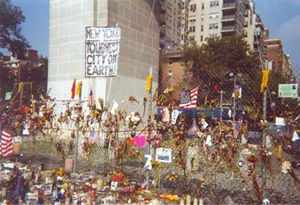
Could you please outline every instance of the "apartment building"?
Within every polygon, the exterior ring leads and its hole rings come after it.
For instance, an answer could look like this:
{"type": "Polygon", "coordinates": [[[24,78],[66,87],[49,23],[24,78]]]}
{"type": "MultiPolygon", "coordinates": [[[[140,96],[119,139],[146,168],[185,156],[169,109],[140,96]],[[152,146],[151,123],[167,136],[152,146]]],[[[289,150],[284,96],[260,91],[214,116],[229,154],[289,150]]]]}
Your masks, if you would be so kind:
{"type": "Polygon", "coordinates": [[[160,0],[160,27],[161,25],[160,32],[160,49],[162,49],[166,51],[173,51],[178,49],[182,43],[180,38],[182,33],[181,27],[182,23],[182,12],[186,11],[185,10],[184,7],[188,4],[181,1],[183,0],[160,0]]]}
{"type": "Polygon", "coordinates": [[[264,25],[260,17],[256,12],[255,7],[255,3],[251,0],[191,0],[189,4],[189,25],[188,33],[189,43],[197,42],[198,46],[204,43],[206,38],[224,37],[236,34],[243,36],[250,46],[252,50],[259,53],[262,63],[264,60],[265,51],[264,36],[264,25]]]}
{"type": "Polygon", "coordinates": [[[288,54],[284,54],[283,57],[283,65],[282,69],[283,75],[286,80],[286,82],[291,83],[296,83],[296,79],[291,65],[290,58],[288,54]]]}
{"type": "Polygon", "coordinates": [[[273,71],[278,72],[282,72],[283,70],[283,58],[284,56],[283,47],[282,43],[280,39],[267,39],[265,41],[267,48],[267,52],[265,58],[270,62],[272,62],[273,71]]]}
{"type": "Polygon", "coordinates": [[[265,44],[265,40],[269,38],[269,31],[264,25],[260,16],[256,11],[255,4],[252,0],[247,0],[245,3],[245,9],[244,30],[244,37],[250,46],[251,50],[258,53],[262,63],[264,62],[264,57],[266,53],[265,44]]]}
{"type": "Polygon", "coordinates": [[[209,1],[205,0],[191,0],[189,6],[189,43],[197,42],[197,44],[201,45],[207,37],[214,38],[219,36],[223,37],[235,34],[243,35],[244,14],[245,6],[244,8],[245,1],[235,0],[213,0],[209,1]]]}
{"type": "Polygon", "coordinates": [[[190,0],[182,0],[182,4],[181,17],[181,31],[180,44],[183,45],[187,44],[188,42],[188,31],[189,27],[188,26],[189,18],[188,13],[189,15],[189,4],[190,0]]]}

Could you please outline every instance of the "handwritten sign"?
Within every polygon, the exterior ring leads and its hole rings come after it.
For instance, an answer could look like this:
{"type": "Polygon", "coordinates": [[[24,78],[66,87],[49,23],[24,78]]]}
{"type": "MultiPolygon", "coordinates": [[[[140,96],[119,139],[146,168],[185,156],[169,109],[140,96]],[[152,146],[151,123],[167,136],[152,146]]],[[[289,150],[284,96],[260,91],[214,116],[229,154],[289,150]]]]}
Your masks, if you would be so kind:
{"type": "Polygon", "coordinates": [[[168,163],[171,163],[172,160],[171,155],[171,149],[165,148],[159,148],[157,149],[156,150],[156,161],[168,163]]]}
{"type": "Polygon", "coordinates": [[[85,65],[86,69],[86,77],[112,76],[117,76],[118,60],[120,47],[121,27],[86,27],[86,39],[85,43],[86,57],[85,65]]]}

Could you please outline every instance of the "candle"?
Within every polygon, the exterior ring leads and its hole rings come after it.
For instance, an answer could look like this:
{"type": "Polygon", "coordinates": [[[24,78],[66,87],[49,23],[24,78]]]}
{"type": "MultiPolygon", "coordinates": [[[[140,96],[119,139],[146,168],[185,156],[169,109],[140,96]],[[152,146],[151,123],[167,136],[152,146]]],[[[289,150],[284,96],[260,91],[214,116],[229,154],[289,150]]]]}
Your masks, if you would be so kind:
{"type": "Polygon", "coordinates": [[[6,196],[7,189],[8,188],[4,187],[2,189],[2,197],[5,198],[6,196]]]}
{"type": "Polygon", "coordinates": [[[21,190],[21,187],[23,183],[23,176],[19,176],[17,180],[17,194],[19,194],[21,190]]]}
{"type": "Polygon", "coordinates": [[[48,176],[46,176],[45,179],[45,184],[49,184],[50,181],[48,176]]]}
{"type": "Polygon", "coordinates": [[[197,198],[194,198],[193,203],[193,205],[197,205],[198,203],[198,202],[197,198]]]}
{"type": "Polygon", "coordinates": [[[199,205],[203,205],[204,204],[203,199],[204,198],[200,198],[199,201],[199,205]]]}
{"type": "Polygon", "coordinates": [[[55,187],[52,193],[52,196],[55,197],[57,197],[57,189],[55,187]]]}
{"type": "Polygon", "coordinates": [[[184,205],[184,199],[181,199],[180,201],[180,205],[184,205]]]}
{"type": "Polygon", "coordinates": [[[70,204],[71,198],[69,197],[70,196],[66,197],[65,205],[66,203],[66,205],[70,205],[71,203],[70,204]]]}
{"type": "Polygon", "coordinates": [[[70,189],[70,194],[72,195],[75,189],[75,185],[73,184],[71,184],[70,189]]]}
{"type": "Polygon", "coordinates": [[[187,195],[186,200],[186,205],[190,205],[191,203],[191,196],[189,195],[187,195]]]}
{"type": "Polygon", "coordinates": [[[103,180],[104,179],[100,178],[97,180],[97,190],[98,192],[102,190],[103,186],[103,180]]]}
{"type": "Polygon", "coordinates": [[[87,202],[88,205],[91,205],[91,197],[88,197],[87,202]]]}
{"type": "Polygon", "coordinates": [[[39,175],[39,174],[38,172],[35,176],[35,183],[38,183],[39,175]]]}

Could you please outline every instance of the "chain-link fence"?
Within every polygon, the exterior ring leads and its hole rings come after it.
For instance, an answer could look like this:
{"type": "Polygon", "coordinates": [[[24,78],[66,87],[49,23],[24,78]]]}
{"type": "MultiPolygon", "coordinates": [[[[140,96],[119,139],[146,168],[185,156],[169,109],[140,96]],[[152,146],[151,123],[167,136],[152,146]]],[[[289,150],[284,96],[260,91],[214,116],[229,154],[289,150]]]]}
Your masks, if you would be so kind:
{"type": "Polygon", "coordinates": [[[214,79],[203,73],[197,76],[190,70],[179,66],[183,65],[180,57],[167,61],[159,75],[158,81],[150,91],[146,91],[146,79],[132,83],[130,79],[116,78],[107,81],[106,97],[102,99],[94,91],[95,105],[88,106],[88,94],[83,100],[55,99],[37,94],[32,100],[27,93],[26,88],[21,86],[14,94],[11,102],[2,106],[2,123],[17,135],[22,135],[21,160],[31,163],[41,160],[50,168],[64,167],[69,172],[111,175],[121,170],[128,179],[145,184],[145,188],[157,193],[188,194],[198,198],[209,196],[208,203],[225,200],[229,196],[234,202],[256,203],[264,197],[279,203],[299,203],[299,165],[297,157],[299,153],[299,136],[297,139],[298,99],[286,99],[278,97],[277,83],[270,79],[277,74],[270,73],[269,87],[265,88],[267,95],[266,101],[260,89],[262,74],[252,72],[241,75],[236,72],[224,74],[222,80],[214,79]],[[181,108],[183,91],[187,93],[198,85],[197,106],[193,109],[181,108]],[[288,168],[284,167],[284,162],[288,162],[288,168]],[[263,118],[266,112],[267,122],[263,118]],[[183,71],[175,73],[179,68],[183,71]],[[154,160],[149,160],[148,155],[154,160]]]}

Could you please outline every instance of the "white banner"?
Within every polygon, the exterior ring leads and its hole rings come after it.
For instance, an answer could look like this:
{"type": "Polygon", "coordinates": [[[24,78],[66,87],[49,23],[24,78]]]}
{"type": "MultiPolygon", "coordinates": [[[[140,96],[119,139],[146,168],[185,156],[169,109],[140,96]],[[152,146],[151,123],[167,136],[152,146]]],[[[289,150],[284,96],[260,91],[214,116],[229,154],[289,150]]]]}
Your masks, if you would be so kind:
{"type": "Polygon", "coordinates": [[[118,60],[120,47],[121,29],[120,27],[86,27],[86,33],[85,48],[86,54],[85,59],[86,77],[111,76],[117,76],[118,60]]]}

